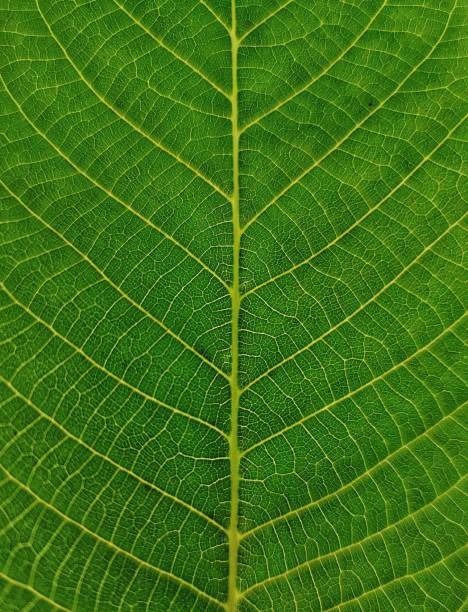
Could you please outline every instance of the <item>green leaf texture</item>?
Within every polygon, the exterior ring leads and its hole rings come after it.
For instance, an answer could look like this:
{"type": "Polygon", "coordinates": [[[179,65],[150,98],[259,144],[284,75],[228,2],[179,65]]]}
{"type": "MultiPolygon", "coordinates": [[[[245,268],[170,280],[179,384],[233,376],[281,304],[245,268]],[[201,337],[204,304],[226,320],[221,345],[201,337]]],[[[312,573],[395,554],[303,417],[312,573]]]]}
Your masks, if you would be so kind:
{"type": "Polygon", "coordinates": [[[0,611],[300,612],[330,610],[377,612],[460,610],[465,598],[466,401],[464,227],[467,187],[463,170],[466,103],[466,1],[455,0],[1,0],[0,197],[0,611]]]}

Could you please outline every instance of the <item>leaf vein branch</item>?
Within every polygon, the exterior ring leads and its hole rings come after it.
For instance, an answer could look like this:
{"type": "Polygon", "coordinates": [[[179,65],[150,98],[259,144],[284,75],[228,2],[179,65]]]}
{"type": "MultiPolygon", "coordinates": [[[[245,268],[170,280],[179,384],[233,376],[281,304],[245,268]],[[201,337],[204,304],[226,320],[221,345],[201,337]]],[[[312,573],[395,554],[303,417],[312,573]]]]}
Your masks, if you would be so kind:
{"type": "Polygon", "coordinates": [[[80,347],[71,342],[70,340],[61,334],[46,321],[40,317],[18,299],[3,283],[0,283],[0,287],[10,299],[14,303],[18,305],[21,309],[46,328],[54,336],[58,338],[66,344],[93,366],[118,383],[128,388],[148,401],[198,423],[215,431],[224,438],[227,438],[227,434],[222,430],[216,426],[200,418],[164,402],[161,400],[150,395],[136,387],[127,381],[121,378],[97,362],[80,347]]]}
{"type": "Polygon", "coordinates": [[[202,71],[187,60],[170,47],[167,44],[162,38],[158,37],[129,11],[117,0],[112,0],[123,13],[124,13],[140,28],[160,46],[166,50],[178,60],[194,72],[213,88],[223,95],[225,98],[229,99],[229,93],[205,75],[202,71]]]}
{"type": "Polygon", "coordinates": [[[287,0],[286,2],[279,6],[273,11],[271,12],[255,24],[251,26],[248,30],[243,33],[239,40],[239,43],[242,43],[246,38],[260,27],[270,20],[270,19],[283,10],[290,4],[294,1],[292,0],[287,0]]]}
{"type": "Polygon", "coordinates": [[[50,25],[45,18],[39,4],[39,0],[35,0],[39,13],[51,36],[54,40],[61,50],[65,57],[86,86],[101,102],[123,121],[129,125],[137,132],[156,147],[174,159],[179,163],[187,168],[215,190],[227,200],[229,201],[230,197],[224,190],[189,162],[180,157],[178,154],[167,147],[144,130],[125,114],[96,90],[91,82],[86,78],[84,74],[74,62],[68,52],[53,31],[50,25]]]}
{"type": "Polygon", "coordinates": [[[243,540],[253,535],[257,532],[270,527],[281,521],[294,517],[299,517],[302,513],[311,508],[320,505],[346,491],[351,489],[363,479],[369,477],[383,465],[388,463],[395,457],[404,451],[410,449],[423,438],[430,437],[430,433],[439,428],[444,423],[448,421],[455,421],[457,416],[467,404],[463,403],[451,412],[445,415],[428,428],[406,443],[401,445],[376,463],[370,468],[365,471],[352,480],[318,499],[310,502],[271,519],[261,524],[257,525],[251,529],[242,533],[240,538],[243,540]]]}
{"type": "Polygon", "coordinates": [[[5,189],[19,204],[48,229],[52,232],[76,253],[78,254],[80,258],[93,268],[105,282],[118,292],[121,297],[151,320],[166,333],[188,350],[217,372],[222,378],[229,379],[228,375],[219,368],[193,347],[189,344],[142,306],[134,300],[106,275],[100,269],[85,253],[80,250],[62,234],[38,215],[0,179],[0,183],[5,189]]]}
{"type": "Polygon", "coordinates": [[[242,451],[242,456],[245,456],[255,448],[264,444],[268,441],[279,436],[292,429],[304,423],[320,414],[349,399],[363,390],[373,385],[377,382],[383,380],[392,373],[409,363],[415,358],[441,339],[447,334],[455,329],[461,321],[465,319],[467,315],[464,313],[450,325],[444,328],[444,330],[435,337],[427,344],[421,347],[416,351],[381,374],[336,400],[324,406],[318,410],[289,425],[265,438],[257,442],[248,448],[242,451]]]}
{"type": "Polygon", "coordinates": [[[139,567],[143,567],[165,578],[173,581],[177,583],[181,586],[192,591],[198,596],[218,605],[222,605],[220,601],[184,579],[170,572],[156,566],[139,557],[101,536],[78,521],[70,517],[53,505],[41,497],[26,484],[22,482],[14,476],[3,466],[1,466],[9,480],[28,493],[43,506],[58,516],[65,522],[73,525],[113,551],[129,559],[139,567]]]}
{"type": "Polygon", "coordinates": [[[394,90],[373,108],[373,110],[366,115],[338,140],[334,145],[303,171],[266,204],[242,227],[242,233],[251,225],[265,212],[282,197],[294,186],[300,183],[311,171],[317,167],[327,158],[336,151],[359,129],[394,96],[395,96],[406,83],[417,71],[432,54],[443,39],[447,31],[453,13],[455,9],[455,4],[449,13],[445,27],[431,48],[423,57],[410,71],[394,90]]]}
{"type": "Polygon", "coordinates": [[[327,608],[322,612],[328,612],[332,610],[340,610],[344,606],[352,602],[367,598],[371,594],[378,591],[383,591],[394,583],[407,579],[411,579],[419,576],[435,568],[445,564],[449,560],[460,555],[461,551],[466,550],[466,545],[455,550],[448,555],[440,559],[436,562],[426,566],[417,571],[398,576],[391,580],[380,584],[373,589],[367,591],[363,591],[359,596],[344,600],[343,600],[335,607],[331,608],[327,608]]]}
{"type": "Polygon", "coordinates": [[[263,588],[267,585],[286,578],[291,575],[299,572],[313,565],[319,564],[326,560],[362,546],[370,541],[376,540],[382,537],[382,535],[426,511],[430,508],[435,506],[439,501],[458,489],[459,484],[465,482],[468,478],[462,475],[458,480],[442,493],[433,498],[433,499],[416,510],[407,514],[403,517],[389,524],[382,529],[373,533],[368,536],[339,549],[316,557],[308,560],[283,572],[255,584],[242,591],[240,595],[242,598],[254,591],[263,588]]]}
{"type": "Polygon", "coordinates": [[[214,10],[208,3],[207,1],[203,0],[199,0],[200,2],[208,11],[223,27],[228,33],[230,33],[230,29],[229,27],[225,22],[214,10]]]}
{"type": "MultiPolygon", "coordinates": [[[[338,243],[355,229],[361,225],[364,220],[377,210],[399,190],[422,167],[428,162],[432,162],[432,157],[451,137],[456,131],[466,121],[466,114],[428,154],[423,157],[418,164],[393,187],[379,202],[372,207],[341,234],[337,236],[331,241],[302,261],[292,266],[286,270],[270,278],[249,290],[244,293],[241,298],[242,299],[264,287],[291,273],[314,260],[323,253],[327,251],[334,245],[338,243]]],[[[454,169],[445,168],[452,172],[456,172],[454,169]]]]}
{"type": "Polygon", "coordinates": [[[152,489],[161,495],[182,506],[192,513],[197,515],[205,521],[217,529],[225,533],[226,529],[211,517],[187,502],[168,492],[149,481],[117,462],[107,455],[102,453],[86,442],[73,434],[64,426],[46,413],[29,398],[22,393],[9,381],[0,374],[0,381],[15,395],[41,416],[62,432],[66,438],[72,440],[87,450],[94,456],[98,457],[111,465],[120,472],[125,473],[143,485],[152,489]]]}
{"type": "Polygon", "coordinates": [[[84,170],[76,164],[40,129],[36,125],[26,114],[6,84],[1,74],[0,79],[6,92],[20,113],[37,134],[45,140],[58,154],[64,161],[74,168],[77,172],[110,198],[122,206],[150,227],[156,231],[179,248],[222,284],[229,291],[229,285],[213,270],[185,246],[150,220],[140,213],[129,204],[120,198],[111,191],[99,183],[84,170]]]}
{"type": "Polygon", "coordinates": [[[243,133],[253,126],[261,121],[267,116],[278,110],[291,100],[305,91],[317,81],[330,71],[349,51],[353,49],[356,44],[368,31],[383,9],[387,4],[387,0],[384,0],[376,12],[369,21],[364,28],[351,42],[332,62],[328,64],[326,68],[307,82],[300,89],[296,90],[284,98],[278,103],[267,111],[259,115],[241,128],[241,133],[243,133]]]}
{"type": "Polygon", "coordinates": [[[26,590],[33,594],[37,599],[41,600],[46,602],[52,606],[54,610],[58,610],[62,611],[71,612],[72,609],[66,608],[54,601],[50,598],[44,594],[40,592],[30,585],[16,580],[12,578],[8,575],[0,571],[0,579],[2,579],[6,582],[18,588],[26,590]]]}
{"type": "Polygon", "coordinates": [[[468,213],[466,213],[461,217],[447,227],[435,240],[427,245],[415,258],[402,268],[400,272],[388,282],[383,285],[370,299],[363,303],[355,310],[346,317],[331,327],[322,334],[303,347],[282,360],[261,374],[242,389],[242,394],[244,392],[266,376],[269,376],[271,373],[290,361],[293,360],[306,351],[351,320],[358,314],[378,299],[378,297],[396,283],[418,262],[439,242],[452,230],[463,222],[468,213]]]}

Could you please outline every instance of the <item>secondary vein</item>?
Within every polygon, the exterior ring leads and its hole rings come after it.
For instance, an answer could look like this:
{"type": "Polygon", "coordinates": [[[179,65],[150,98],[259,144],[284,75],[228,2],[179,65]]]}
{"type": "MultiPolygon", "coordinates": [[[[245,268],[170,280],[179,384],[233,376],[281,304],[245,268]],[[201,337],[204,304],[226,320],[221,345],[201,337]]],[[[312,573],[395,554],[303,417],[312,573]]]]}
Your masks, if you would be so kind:
{"type": "Polygon", "coordinates": [[[2,383],[10,390],[13,395],[17,397],[26,404],[39,415],[41,419],[45,419],[50,423],[64,435],[66,439],[71,440],[89,452],[92,456],[97,457],[109,464],[116,470],[125,474],[145,487],[152,489],[164,497],[183,507],[191,513],[195,514],[218,530],[225,532],[225,528],[211,517],[184,500],[159,487],[152,482],[147,480],[130,469],[112,459],[112,457],[101,452],[81,438],[75,435],[57,420],[45,412],[35,403],[28,397],[21,392],[7,379],[0,375],[0,383],[2,383]]]}

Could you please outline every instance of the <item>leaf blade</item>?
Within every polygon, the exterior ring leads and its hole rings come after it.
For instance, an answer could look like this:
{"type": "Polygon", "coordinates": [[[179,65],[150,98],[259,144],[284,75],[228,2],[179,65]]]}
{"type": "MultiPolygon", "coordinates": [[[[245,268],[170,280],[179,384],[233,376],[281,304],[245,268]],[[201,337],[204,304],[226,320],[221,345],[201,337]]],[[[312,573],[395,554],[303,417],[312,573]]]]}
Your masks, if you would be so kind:
{"type": "Polygon", "coordinates": [[[256,0],[158,2],[153,5],[125,0],[24,0],[20,8],[3,3],[0,190],[0,463],[0,601],[8,610],[289,610],[460,609],[465,596],[466,386],[465,213],[466,96],[464,89],[464,3],[459,0],[410,2],[291,0],[260,6],[256,0]]]}

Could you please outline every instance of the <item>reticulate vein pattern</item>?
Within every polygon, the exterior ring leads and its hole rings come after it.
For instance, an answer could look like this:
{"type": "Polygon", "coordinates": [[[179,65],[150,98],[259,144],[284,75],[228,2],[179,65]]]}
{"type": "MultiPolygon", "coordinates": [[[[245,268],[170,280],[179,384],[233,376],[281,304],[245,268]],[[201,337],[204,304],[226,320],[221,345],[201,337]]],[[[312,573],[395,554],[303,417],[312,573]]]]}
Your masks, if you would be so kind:
{"type": "Polygon", "coordinates": [[[0,120],[0,609],[9,611],[296,612],[458,611],[466,599],[466,359],[466,169],[466,0],[228,0],[1,0],[0,120]]]}

